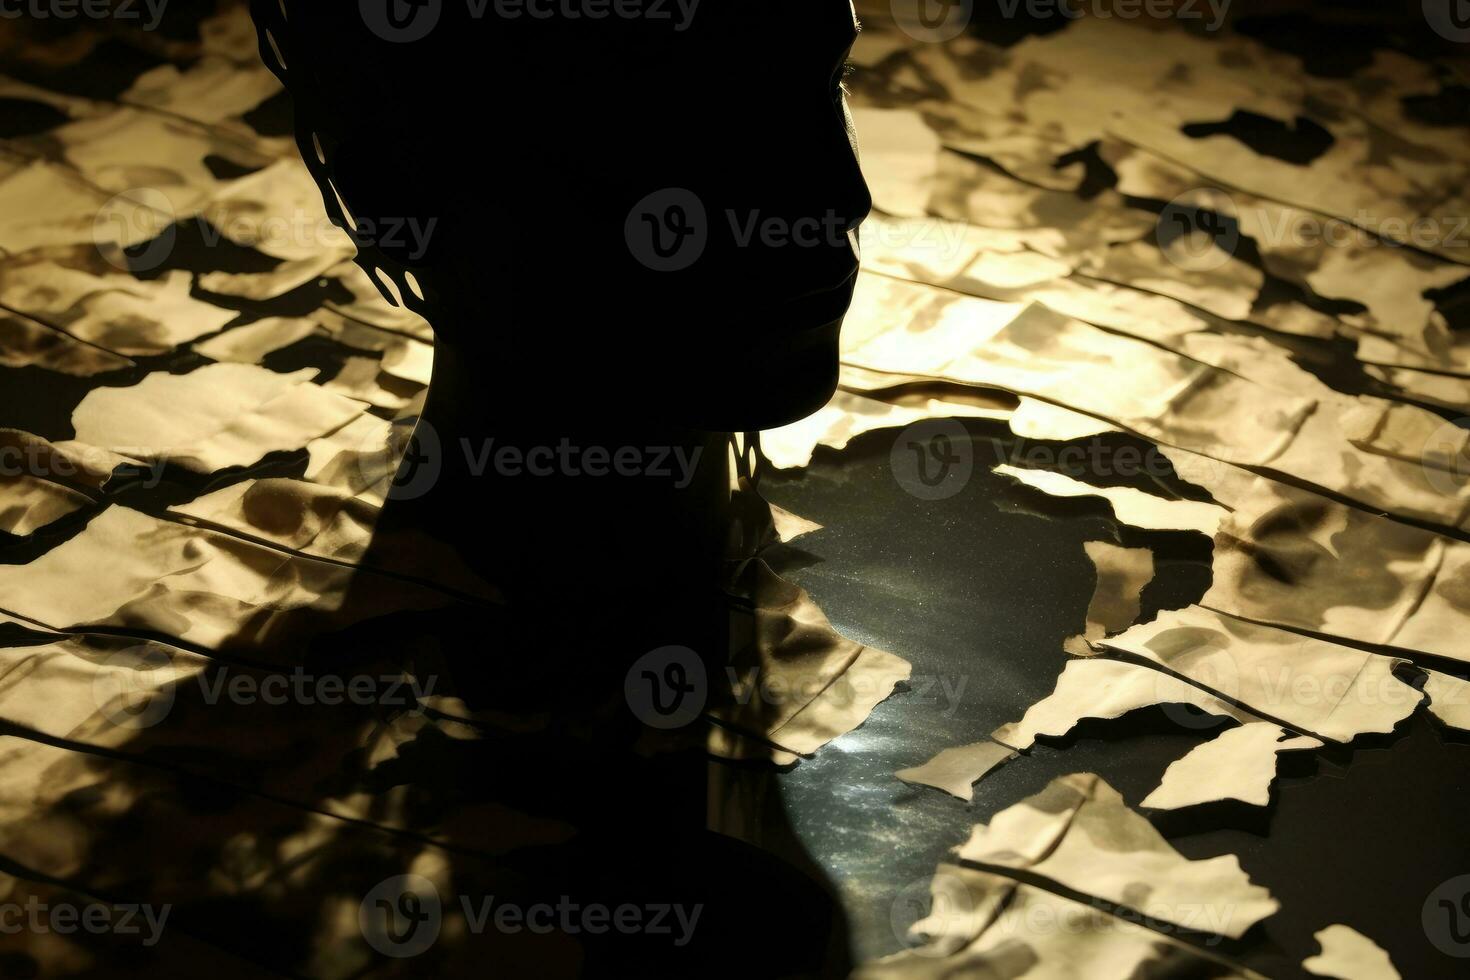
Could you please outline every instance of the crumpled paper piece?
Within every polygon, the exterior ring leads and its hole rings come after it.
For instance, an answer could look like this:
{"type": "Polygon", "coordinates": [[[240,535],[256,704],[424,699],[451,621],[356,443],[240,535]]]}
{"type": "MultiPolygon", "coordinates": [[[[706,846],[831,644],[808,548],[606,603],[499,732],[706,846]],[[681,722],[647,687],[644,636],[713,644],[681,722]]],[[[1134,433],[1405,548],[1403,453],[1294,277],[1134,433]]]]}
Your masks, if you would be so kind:
{"type": "Polygon", "coordinates": [[[99,388],[89,393],[75,409],[72,420],[78,442],[112,450],[139,459],[166,461],[203,474],[254,463],[272,452],[300,449],[311,440],[338,430],[363,412],[363,405],[309,382],[315,375],[313,368],[282,375],[254,365],[221,363],[206,365],[184,375],[154,372],[129,388],[99,388]]]}
{"type": "Polygon", "coordinates": [[[999,875],[951,864],[940,864],[931,885],[933,911],[909,930],[912,937],[929,940],[923,945],[861,966],[854,974],[855,980],[939,980],[963,976],[1020,978],[1085,977],[1091,980],[1141,980],[1145,978],[1204,975],[1246,980],[1264,980],[1258,974],[1201,948],[1093,906],[999,875]]]}
{"type": "Polygon", "coordinates": [[[18,476],[0,476],[0,531],[17,536],[27,536],[63,517],[91,504],[92,499],[61,484],[22,474],[18,476]]]}
{"type": "Polygon", "coordinates": [[[956,854],[965,861],[1040,875],[1073,890],[1140,911],[1153,918],[1198,931],[1237,938],[1280,907],[1266,888],[1252,884],[1233,854],[1191,861],[1172,848],[1144,817],[1129,809],[1118,792],[1095,774],[1074,774],[1057,778],[1040,793],[998,813],[988,825],[978,824],[956,854]]]}
{"type": "Polygon", "coordinates": [[[1269,722],[1254,722],[1231,728],[1196,747],[1168,767],[1159,786],[1140,802],[1140,806],[1161,809],[1173,809],[1222,800],[1235,800],[1264,807],[1270,800],[1270,788],[1276,774],[1277,757],[1280,752],[1322,747],[1324,742],[1310,736],[1290,735],[1287,730],[1269,722]]]}
{"type": "Polygon", "coordinates": [[[447,595],[413,583],[382,579],[373,572],[299,556],[215,532],[155,518],[124,507],[111,506],[92,518],[84,530],[25,565],[0,565],[0,591],[6,611],[58,631],[93,625],[157,633],[210,649],[246,649],[257,659],[294,663],[293,641],[393,611],[442,608],[452,602],[447,595]]]}
{"type": "Polygon", "coordinates": [[[115,272],[100,275],[41,258],[0,262],[0,305],[20,312],[83,341],[122,355],[148,355],[166,352],[180,344],[216,332],[238,315],[234,312],[191,297],[193,277],[186,271],[172,270],[155,280],[145,281],[115,272]]]}
{"type": "Polygon", "coordinates": [[[1124,548],[1102,541],[1086,541],[1083,546],[1094,567],[1096,577],[1094,590],[1087,609],[1085,634],[1068,638],[1063,647],[1075,655],[1091,656],[1092,646],[1109,634],[1124,630],[1136,621],[1141,611],[1141,592],[1154,577],[1155,569],[1152,551],[1145,548],[1124,548]]]}
{"type": "Polygon", "coordinates": [[[1394,676],[1394,668],[1408,661],[1384,656],[1228,616],[1196,605],[1185,609],[1164,611],[1153,621],[1101,641],[1102,646],[1150,660],[1263,716],[1282,722],[1296,730],[1344,744],[1360,734],[1390,732],[1416,709],[1423,697],[1412,686],[1394,676]]]}
{"type": "Polygon", "coordinates": [[[735,654],[730,664],[731,700],[711,707],[710,714],[723,724],[764,739],[789,752],[810,755],[827,742],[861,724],[876,705],[891,694],[896,684],[909,678],[912,666],[901,658],[840,636],[805,591],[779,577],[760,559],[749,561],[740,588],[751,595],[753,606],[752,642],[735,654]]]}
{"type": "Polygon", "coordinates": [[[1302,965],[1307,972],[1340,980],[1400,980],[1400,975],[1393,965],[1386,951],[1371,940],[1347,926],[1335,923],[1313,935],[1321,947],[1321,952],[1305,960],[1302,965]]]}
{"type": "Polygon", "coordinates": [[[1470,682],[1442,672],[1421,668],[1427,676],[1423,689],[1429,699],[1428,710],[1436,718],[1448,726],[1470,732],[1470,682]]]}
{"type": "Polygon", "coordinates": [[[1216,537],[1213,584],[1201,604],[1242,618],[1468,661],[1470,656],[1460,639],[1470,627],[1470,545],[1267,479],[1254,481],[1216,537]]]}
{"type": "Polygon", "coordinates": [[[1061,473],[1002,464],[994,471],[1053,497],[1097,497],[1107,500],[1120,524],[1143,529],[1158,530],[1193,530],[1213,537],[1221,521],[1228,512],[1219,506],[1205,502],[1163,498],[1129,487],[1096,487],[1061,473]]]}
{"type": "Polygon", "coordinates": [[[985,741],[966,745],[946,748],[922,765],[899,770],[894,775],[905,783],[934,787],[968,802],[973,800],[973,784],[1005,762],[1015,757],[1017,753],[1008,747],[991,741],[985,741]]]}
{"type": "Polygon", "coordinates": [[[898,405],[839,390],[827,404],[811,415],[785,426],[763,431],[761,435],[762,450],[775,469],[782,469],[807,466],[818,445],[841,450],[856,436],[876,429],[906,426],[920,420],[935,418],[975,418],[1002,421],[1009,417],[1009,411],[975,406],[964,402],[930,398],[919,406],[898,405]]]}
{"type": "Polygon", "coordinates": [[[1020,721],[1005,724],[990,736],[1003,744],[1022,751],[1031,748],[1038,736],[1058,737],[1064,735],[1085,718],[1114,719],[1136,709],[1163,704],[1191,705],[1207,713],[1246,723],[1262,719],[1168,673],[1119,660],[1095,659],[1071,659],[1064,667],[1052,694],[1031,706],[1020,721]]]}
{"type": "Polygon", "coordinates": [[[77,377],[90,377],[107,372],[126,369],[135,366],[131,360],[78,340],[43,323],[21,315],[0,313],[0,365],[13,368],[35,367],[77,377]]]}
{"type": "Polygon", "coordinates": [[[845,331],[844,361],[873,370],[920,375],[1003,389],[1059,403],[1108,419],[1143,435],[1244,465],[1267,465],[1286,448],[1316,403],[1252,384],[1240,377],[1141,342],[1111,334],[1033,304],[1012,318],[1012,307],[891,280],[875,282],[871,277],[860,285],[845,331]],[[1131,379],[1127,386],[1117,384],[1119,376],[1131,379]]]}

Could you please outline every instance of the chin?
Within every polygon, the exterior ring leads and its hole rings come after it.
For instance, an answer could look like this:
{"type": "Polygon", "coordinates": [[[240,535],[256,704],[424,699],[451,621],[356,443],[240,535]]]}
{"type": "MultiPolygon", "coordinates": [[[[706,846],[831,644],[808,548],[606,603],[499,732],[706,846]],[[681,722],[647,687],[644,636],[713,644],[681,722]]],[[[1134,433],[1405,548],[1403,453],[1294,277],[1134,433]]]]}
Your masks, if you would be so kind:
{"type": "Polygon", "coordinates": [[[752,431],[773,428],[792,423],[820,409],[832,396],[837,387],[839,370],[839,338],[842,322],[840,318],[803,330],[795,331],[768,342],[757,343],[719,362],[706,377],[689,377],[689,404],[696,409],[693,416],[699,428],[721,431],[752,431]]]}

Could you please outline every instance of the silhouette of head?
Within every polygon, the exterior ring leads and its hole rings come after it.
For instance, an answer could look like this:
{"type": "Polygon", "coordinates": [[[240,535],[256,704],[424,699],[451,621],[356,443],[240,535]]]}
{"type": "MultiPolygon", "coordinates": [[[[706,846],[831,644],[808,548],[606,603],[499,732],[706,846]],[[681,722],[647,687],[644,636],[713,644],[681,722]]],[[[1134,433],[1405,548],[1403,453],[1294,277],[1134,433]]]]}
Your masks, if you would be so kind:
{"type": "Polygon", "coordinates": [[[857,28],[850,0],[366,0],[356,5],[330,5],[314,0],[255,0],[263,56],[294,96],[300,148],[336,221],[353,223],[362,261],[386,293],[427,316],[437,332],[440,357],[462,358],[483,374],[486,399],[511,404],[538,389],[606,415],[721,430],[763,427],[797,418],[821,406],[835,385],[838,329],[849,302],[857,263],[854,231],[869,209],[841,90],[842,67],[857,28]]]}

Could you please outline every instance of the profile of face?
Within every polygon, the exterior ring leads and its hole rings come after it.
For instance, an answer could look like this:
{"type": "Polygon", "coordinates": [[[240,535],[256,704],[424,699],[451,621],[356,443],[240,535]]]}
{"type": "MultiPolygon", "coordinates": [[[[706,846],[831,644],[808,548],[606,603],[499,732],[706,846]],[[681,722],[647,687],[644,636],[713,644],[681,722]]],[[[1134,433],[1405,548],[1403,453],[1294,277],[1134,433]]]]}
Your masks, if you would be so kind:
{"type": "Polygon", "coordinates": [[[765,427],[796,419],[822,405],[836,384],[838,331],[850,301],[857,267],[856,229],[870,208],[842,90],[845,59],[858,30],[850,0],[368,0],[352,5],[257,0],[254,7],[266,62],[281,75],[296,104],[299,145],[334,218],[353,221],[365,265],[390,295],[426,315],[436,332],[439,353],[483,371],[485,397],[512,403],[538,385],[591,410],[721,431],[765,427]]]}

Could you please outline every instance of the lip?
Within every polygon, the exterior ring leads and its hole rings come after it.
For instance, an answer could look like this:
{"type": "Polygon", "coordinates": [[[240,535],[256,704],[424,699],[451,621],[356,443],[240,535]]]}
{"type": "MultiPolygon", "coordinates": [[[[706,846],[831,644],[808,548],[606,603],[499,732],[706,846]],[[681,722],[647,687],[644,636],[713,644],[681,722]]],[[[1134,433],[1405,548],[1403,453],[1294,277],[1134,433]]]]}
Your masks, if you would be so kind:
{"type": "Polygon", "coordinates": [[[851,302],[851,295],[860,266],[854,263],[838,282],[777,302],[772,309],[784,317],[788,315],[793,319],[807,320],[805,313],[817,314],[824,311],[833,314],[815,322],[814,327],[842,318],[851,302]]]}

